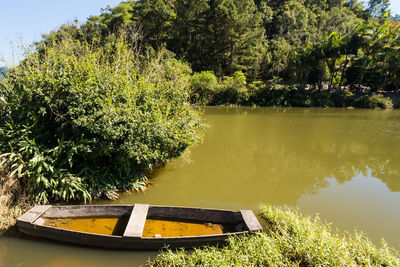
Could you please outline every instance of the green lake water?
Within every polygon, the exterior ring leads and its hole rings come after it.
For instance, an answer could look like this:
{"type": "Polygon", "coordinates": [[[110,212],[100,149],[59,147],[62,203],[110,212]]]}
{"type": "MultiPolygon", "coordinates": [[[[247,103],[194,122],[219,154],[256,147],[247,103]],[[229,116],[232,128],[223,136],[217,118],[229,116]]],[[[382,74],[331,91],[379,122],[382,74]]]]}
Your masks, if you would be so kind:
{"type": "MultiPolygon", "coordinates": [[[[139,203],[231,209],[257,209],[259,203],[296,206],[305,214],[318,214],[322,219],[331,222],[342,231],[351,231],[355,229],[365,232],[378,245],[382,237],[392,246],[400,250],[400,111],[329,109],[309,109],[297,108],[289,109],[208,107],[205,116],[209,126],[204,142],[192,150],[191,154],[170,162],[166,167],[155,174],[151,186],[146,192],[123,195],[116,203],[139,203]]],[[[148,257],[153,257],[157,253],[147,252],[113,251],[79,247],[18,237],[4,237],[0,238],[0,266],[135,266],[144,263],[148,257]]]]}

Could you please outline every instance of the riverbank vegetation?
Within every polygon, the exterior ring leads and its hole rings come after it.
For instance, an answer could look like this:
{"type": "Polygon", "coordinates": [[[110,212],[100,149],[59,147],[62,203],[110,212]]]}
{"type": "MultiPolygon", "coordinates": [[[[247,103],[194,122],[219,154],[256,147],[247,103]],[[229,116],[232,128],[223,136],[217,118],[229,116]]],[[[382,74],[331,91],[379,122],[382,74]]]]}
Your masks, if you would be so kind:
{"type": "Polygon", "coordinates": [[[190,251],[181,250],[173,251],[169,250],[161,253],[150,265],[155,266],[214,266],[218,265],[225,266],[361,266],[400,266],[400,255],[393,249],[384,244],[379,248],[360,233],[342,235],[332,228],[331,225],[320,221],[318,217],[310,217],[301,215],[298,211],[288,208],[281,208],[263,205],[261,209],[261,214],[266,223],[265,231],[251,236],[230,238],[228,244],[223,247],[207,247],[190,251]]]}
{"type": "Polygon", "coordinates": [[[400,103],[398,99],[399,95],[396,93],[389,94],[384,92],[379,93],[373,92],[354,92],[350,90],[336,91],[318,90],[306,89],[300,85],[292,84],[293,85],[281,84],[275,80],[264,82],[258,81],[247,83],[246,78],[242,72],[237,72],[231,77],[225,76],[219,83],[215,73],[208,71],[193,74],[192,83],[192,101],[196,103],[206,103],[210,105],[235,105],[258,106],[287,107],[348,107],[385,109],[398,108],[400,103]]]}
{"type": "Polygon", "coordinates": [[[189,95],[188,85],[190,69],[187,65],[172,58],[168,51],[139,55],[121,35],[103,46],[96,46],[66,37],[59,41],[42,47],[30,55],[18,66],[10,70],[1,84],[0,145],[2,153],[2,168],[10,173],[10,179],[18,178],[24,189],[29,190],[36,203],[79,201],[89,201],[95,197],[105,196],[112,199],[117,197],[117,190],[140,190],[145,188],[146,178],[154,168],[161,166],[171,159],[177,157],[186,149],[198,142],[201,138],[203,128],[200,111],[188,103],[189,95]],[[147,55],[144,61],[142,55],[147,55]]]}

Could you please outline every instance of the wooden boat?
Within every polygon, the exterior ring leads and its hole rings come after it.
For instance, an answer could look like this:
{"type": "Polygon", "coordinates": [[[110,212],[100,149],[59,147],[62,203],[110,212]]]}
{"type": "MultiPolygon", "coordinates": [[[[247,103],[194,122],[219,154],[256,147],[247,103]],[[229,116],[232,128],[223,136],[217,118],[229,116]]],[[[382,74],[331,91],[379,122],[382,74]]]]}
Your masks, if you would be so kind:
{"type": "Polygon", "coordinates": [[[249,210],[241,210],[237,212],[224,210],[182,207],[156,206],[145,204],[136,204],[132,205],[83,205],[61,206],[42,205],[34,207],[17,219],[17,225],[22,232],[32,236],[47,238],[60,241],[90,246],[117,249],[127,249],[150,250],[165,248],[192,247],[222,243],[231,235],[241,235],[263,230],[261,226],[253,212],[249,210]]]}

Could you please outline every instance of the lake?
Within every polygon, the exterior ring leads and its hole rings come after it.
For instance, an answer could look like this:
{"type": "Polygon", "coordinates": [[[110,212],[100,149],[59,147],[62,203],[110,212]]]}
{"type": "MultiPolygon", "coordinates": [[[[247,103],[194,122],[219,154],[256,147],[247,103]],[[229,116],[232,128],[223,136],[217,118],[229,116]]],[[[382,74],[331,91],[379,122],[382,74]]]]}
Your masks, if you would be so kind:
{"type": "MultiPolygon", "coordinates": [[[[116,202],[100,201],[98,203],[141,203],[231,209],[252,209],[256,211],[260,203],[282,206],[286,205],[299,208],[304,214],[311,215],[318,213],[321,219],[332,223],[342,231],[364,231],[378,246],[382,237],[395,249],[400,249],[400,176],[400,110],[326,109],[284,108],[207,107],[205,116],[209,126],[204,142],[179,159],[171,161],[165,168],[156,172],[148,190],[142,193],[125,194],[116,202]]],[[[2,236],[0,240],[0,266],[128,266],[144,264],[147,258],[155,256],[155,252],[110,251],[72,246],[45,241],[31,240],[24,238],[2,236]]]]}

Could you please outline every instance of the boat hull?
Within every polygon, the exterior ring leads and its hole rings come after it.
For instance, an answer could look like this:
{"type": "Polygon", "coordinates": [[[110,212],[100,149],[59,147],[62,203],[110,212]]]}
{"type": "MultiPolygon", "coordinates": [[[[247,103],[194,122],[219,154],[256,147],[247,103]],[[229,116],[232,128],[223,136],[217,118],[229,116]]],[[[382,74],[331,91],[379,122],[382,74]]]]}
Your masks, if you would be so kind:
{"type": "Polygon", "coordinates": [[[237,212],[221,210],[179,207],[157,206],[153,206],[137,204],[135,205],[99,205],[77,206],[36,206],[18,219],[17,224],[21,232],[31,236],[50,239],[58,241],[87,246],[114,249],[151,250],[158,250],[164,248],[197,247],[207,245],[221,244],[225,242],[230,235],[242,235],[251,233],[262,230],[261,226],[254,215],[251,211],[243,211],[237,212]],[[140,222],[140,216],[147,218],[149,217],[164,218],[171,218],[175,219],[224,224],[230,224],[236,227],[236,231],[214,235],[174,237],[154,237],[148,238],[142,237],[140,229],[136,231],[140,222]],[[45,218],[70,218],[89,217],[92,216],[131,216],[126,228],[125,232],[122,236],[110,235],[105,235],[58,228],[44,225],[45,218]]]}

